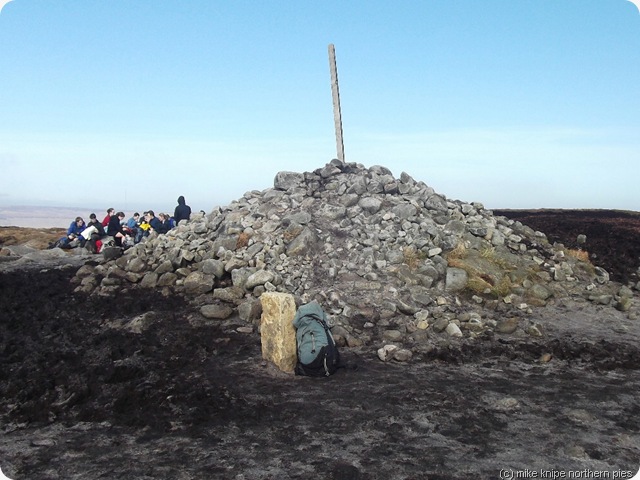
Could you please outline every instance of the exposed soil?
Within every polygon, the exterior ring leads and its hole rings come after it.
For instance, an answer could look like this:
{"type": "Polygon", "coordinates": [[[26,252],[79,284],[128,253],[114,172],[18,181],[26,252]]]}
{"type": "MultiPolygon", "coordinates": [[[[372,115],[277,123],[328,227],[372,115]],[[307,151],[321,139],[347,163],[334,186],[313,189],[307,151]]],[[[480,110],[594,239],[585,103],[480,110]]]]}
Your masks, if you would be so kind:
{"type": "MultiPolygon", "coordinates": [[[[206,321],[179,296],[163,296],[157,291],[124,291],[117,297],[83,297],[72,293],[73,267],[5,271],[0,279],[0,468],[11,479],[363,479],[494,479],[531,471],[539,478],[546,472],[581,472],[586,479],[588,472],[608,472],[610,478],[631,478],[640,468],[640,321],[636,315],[571,299],[533,312],[546,334],[542,337],[499,335],[444,344],[408,364],[380,363],[373,348],[341,350],[344,358],[358,369],[344,369],[328,379],[295,378],[262,364],[259,335],[237,333],[241,320],[206,321]]],[[[587,234],[587,249],[601,258],[636,258],[634,265],[599,262],[612,273],[631,280],[637,267],[638,221],[630,231],[631,239],[612,243],[629,248],[630,253],[611,249],[605,256],[594,248],[607,243],[593,231],[612,236],[611,218],[588,217],[581,229],[568,210],[563,220],[549,215],[545,224],[526,223],[568,246],[577,233],[587,234]],[[600,221],[606,225],[588,231],[585,226],[600,221]]]]}

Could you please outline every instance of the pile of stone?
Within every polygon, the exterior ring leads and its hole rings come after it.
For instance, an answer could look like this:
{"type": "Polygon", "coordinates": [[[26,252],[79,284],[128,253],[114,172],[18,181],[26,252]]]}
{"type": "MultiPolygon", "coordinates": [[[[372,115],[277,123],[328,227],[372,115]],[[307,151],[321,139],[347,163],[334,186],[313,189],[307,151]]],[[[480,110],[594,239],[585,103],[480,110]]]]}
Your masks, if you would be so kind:
{"type": "Polygon", "coordinates": [[[273,188],[249,192],[228,206],[180,224],[166,235],[153,235],[115,259],[93,266],[85,265],[76,274],[77,291],[97,295],[110,295],[124,288],[160,288],[168,294],[183,294],[198,306],[201,315],[216,322],[237,315],[248,332],[259,326],[261,313],[260,296],[266,292],[291,293],[300,303],[316,299],[332,317],[334,335],[341,346],[389,346],[380,357],[407,360],[436,340],[459,337],[472,338],[492,332],[519,335],[541,335],[540,327],[526,319],[532,308],[573,296],[628,309],[630,293],[611,287],[607,272],[572,254],[561,245],[551,245],[544,234],[521,224],[493,214],[481,204],[450,200],[404,172],[396,179],[387,168],[332,161],[322,168],[306,173],[280,172],[275,177],[273,188]]]}

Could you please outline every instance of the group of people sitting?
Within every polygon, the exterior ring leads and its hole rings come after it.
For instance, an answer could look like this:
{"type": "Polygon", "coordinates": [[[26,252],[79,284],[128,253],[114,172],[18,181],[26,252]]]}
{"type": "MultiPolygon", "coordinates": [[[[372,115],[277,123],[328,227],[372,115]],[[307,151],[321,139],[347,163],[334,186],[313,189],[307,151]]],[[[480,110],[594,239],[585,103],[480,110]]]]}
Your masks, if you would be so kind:
{"type": "Polygon", "coordinates": [[[105,245],[112,244],[118,247],[126,248],[134,245],[154,231],[160,234],[166,233],[182,220],[190,220],[191,209],[186,203],[184,197],[180,196],[173,216],[163,213],[156,216],[153,210],[146,211],[142,216],[137,212],[125,222],[125,215],[122,211],[116,212],[115,208],[109,208],[106,215],[102,221],[98,221],[95,213],[91,213],[89,222],[85,223],[82,217],[77,217],[70,225],[65,236],[50,245],[50,248],[60,247],[66,249],[81,247],[85,247],[93,253],[99,253],[105,245]]]}

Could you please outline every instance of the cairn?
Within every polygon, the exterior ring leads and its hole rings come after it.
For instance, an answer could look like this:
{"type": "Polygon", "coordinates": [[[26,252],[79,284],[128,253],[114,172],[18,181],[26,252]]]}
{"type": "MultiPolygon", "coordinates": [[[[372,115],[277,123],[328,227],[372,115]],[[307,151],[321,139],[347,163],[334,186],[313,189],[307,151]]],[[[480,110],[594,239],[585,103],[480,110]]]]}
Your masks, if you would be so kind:
{"type": "Polygon", "coordinates": [[[220,321],[236,315],[251,329],[259,326],[261,312],[260,297],[266,292],[291,293],[300,303],[316,299],[331,316],[336,342],[345,347],[394,345],[383,356],[405,361],[440,338],[475,338],[489,333],[531,335],[541,335],[539,326],[527,319],[533,309],[567,298],[575,297],[622,308],[629,303],[627,296],[610,285],[607,272],[561,245],[550,245],[544,233],[492,213],[480,203],[451,200],[404,172],[396,179],[386,167],[333,161],[311,173],[277,172],[272,188],[244,193],[243,197],[206,215],[195,216],[163,235],[154,234],[125,252],[123,257],[80,268],[75,278],[76,291],[94,295],[111,295],[124,288],[154,288],[189,298],[207,321],[220,321]]]}

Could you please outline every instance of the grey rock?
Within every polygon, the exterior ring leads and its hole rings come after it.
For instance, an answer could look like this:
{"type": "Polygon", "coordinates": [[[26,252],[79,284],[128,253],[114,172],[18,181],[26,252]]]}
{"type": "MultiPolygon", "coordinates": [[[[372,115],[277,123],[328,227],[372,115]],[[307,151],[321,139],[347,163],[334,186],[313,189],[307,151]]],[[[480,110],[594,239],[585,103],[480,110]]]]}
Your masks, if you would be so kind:
{"type": "Polygon", "coordinates": [[[212,275],[208,275],[201,272],[197,271],[192,273],[184,279],[184,284],[185,292],[189,295],[198,295],[210,292],[213,288],[214,280],[212,275]]]}
{"type": "Polygon", "coordinates": [[[147,288],[153,288],[157,286],[158,284],[159,275],[155,272],[147,272],[141,280],[140,283],[141,286],[147,288]]]}
{"type": "Polygon", "coordinates": [[[249,299],[244,301],[238,305],[238,316],[243,320],[247,322],[251,323],[255,321],[260,320],[262,312],[262,305],[259,299],[249,299]]]}
{"type": "Polygon", "coordinates": [[[275,177],[274,182],[274,188],[277,190],[290,190],[294,188],[304,186],[304,175],[300,173],[292,172],[288,172],[278,172],[275,177]]]}
{"type": "Polygon", "coordinates": [[[208,305],[204,305],[200,308],[200,312],[205,318],[212,319],[224,319],[228,318],[232,315],[234,311],[231,307],[227,305],[210,304],[208,305]]]}
{"type": "Polygon", "coordinates": [[[296,236],[296,238],[291,241],[287,247],[287,255],[292,256],[297,256],[304,255],[314,250],[315,245],[318,240],[316,234],[309,228],[305,227],[300,234],[296,236]]]}
{"type": "Polygon", "coordinates": [[[453,337],[461,337],[463,336],[462,332],[457,324],[456,324],[452,322],[447,325],[446,329],[445,329],[448,334],[453,337]]]}
{"type": "Polygon", "coordinates": [[[223,278],[225,271],[225,263],[218,259],[207,259],[202,262],[201,266],[201,270],[204,274],[211,275],[215,276],[217,278],[223,278]]]}
{"type": "Polygon", "coordinates": [[[230,286],[232,287],[219,288],[215,288],[212,295],[214,299],[216,299],[233,304],[237,304],[241,302],[241,301],[244,296],[244,289],[236,286],[230,286]]]}
{"type": "Polygon", "coordinates": [[[368,213],[373,214],[377,213],[380,209],[382,204],[381,200],[375,197],[364,197],[358,202],[358,206],[368,213]]]}
{"type": "Polygon", "coordinates": [[[517,329],[519,325],[519,319],[515,317],[503,319],[498,322],[496,329],[497,332],[505,334],[510,334],[514,333],[517,329]]]}
{"type": "Polygon", "coordinates": [[[468,279],[468,275],[466,271],[462,269],[458,268],[447,268],[446,274],[445,287],[447,291],[453,292],[457,292],[462,290],[467,287],[468,279]]]}
{"type": "Polygon", "coordinates": [[[542,300],[546,300],[553,294],[550,290],[542,285],[536,283],[531,287],[529,291],[532,297],[542,300]]]}
{"type": "Polygon", "coordinates": [[[392,357],[395,360],[399,362],[407,362],[411,360],[413,356],[413,354],[410,350],[406,349],[398,349],[393,352],[392,357]]]}
{"type": "Polygon", "coordinates": [[[387,330],[383,332],[383,339],[390,342],[398,342],[402,341],[403,337],[403,333],[398,330],[387,330]]]}
{"type": "Polygon", "coordinates": [[[256,286],[263,285],[273,280],[275,276],[273,272],[265,270],[259,270],[248,277],[244,286],[248,291],[256,287],[256,286]]]}

